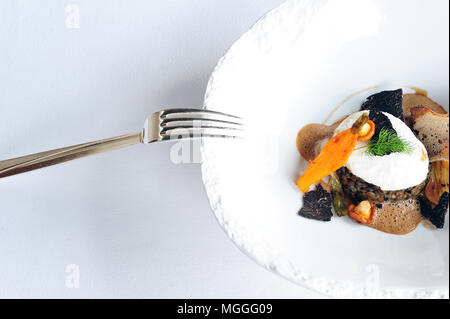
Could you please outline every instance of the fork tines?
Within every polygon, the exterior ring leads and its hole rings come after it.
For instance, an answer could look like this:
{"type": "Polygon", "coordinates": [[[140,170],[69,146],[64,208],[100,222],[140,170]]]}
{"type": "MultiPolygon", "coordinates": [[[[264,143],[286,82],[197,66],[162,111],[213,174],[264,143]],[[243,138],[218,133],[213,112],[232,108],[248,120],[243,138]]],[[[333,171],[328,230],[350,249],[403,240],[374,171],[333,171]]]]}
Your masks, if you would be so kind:
{"type": "Polygon", "coordinates": [[[206,110],[183,108],[176,109],[168,109],[160,112],[160,135],[162,140],[186,138],[207,137],[222,137],[235,138],[240,137],[243,127],[243,123],[241,118],[221,112],[206,110]]]}

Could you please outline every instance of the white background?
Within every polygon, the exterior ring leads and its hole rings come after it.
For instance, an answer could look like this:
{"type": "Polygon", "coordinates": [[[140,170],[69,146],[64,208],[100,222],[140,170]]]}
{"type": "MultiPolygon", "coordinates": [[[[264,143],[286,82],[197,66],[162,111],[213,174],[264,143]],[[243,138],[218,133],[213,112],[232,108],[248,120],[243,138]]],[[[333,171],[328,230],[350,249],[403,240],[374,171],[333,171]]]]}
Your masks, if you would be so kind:
{"type": "MultiPolygon", "coordinates": [[[[202,186],[199,164],[175,165],[169,159],[170,144],[135,146],[0,180],[0,297],[71,298],[317,298],[321,295],[297,286],[257,265],[236,248],[220,227],[210,209],[202,186]],[[66,266],[77,263],[80,269],[80,288],[66,288],[66,266]]],[[[155,1],[32,1],[0,0],[0,160],[140,130],[147,115],[164,107],[200,107],[209,76],[218,60],[232,43],[266,12],[280,4],[283,0],[177,0],[155,1]],[[79,28],[67,17],[75,12],[71,3],[79,10],[79,28]]]]}

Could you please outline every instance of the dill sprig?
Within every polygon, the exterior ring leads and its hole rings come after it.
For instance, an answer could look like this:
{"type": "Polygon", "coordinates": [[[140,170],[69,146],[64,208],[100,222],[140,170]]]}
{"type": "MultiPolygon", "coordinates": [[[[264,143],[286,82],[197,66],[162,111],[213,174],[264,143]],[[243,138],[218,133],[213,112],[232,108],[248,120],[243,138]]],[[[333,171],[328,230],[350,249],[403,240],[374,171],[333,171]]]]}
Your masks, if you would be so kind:
{"type": "Polygon", "coordinates": [[[377,139],[373,138],[367,145],[361,148],[367,148],[366,153],[370,155],[377,156],[384,156],[393,153],[398,153],[411,154],[414,150],[414,146],[408,141],[404,139],[399,137],[395,131],[390,129],[382,128],[377,139]]]}

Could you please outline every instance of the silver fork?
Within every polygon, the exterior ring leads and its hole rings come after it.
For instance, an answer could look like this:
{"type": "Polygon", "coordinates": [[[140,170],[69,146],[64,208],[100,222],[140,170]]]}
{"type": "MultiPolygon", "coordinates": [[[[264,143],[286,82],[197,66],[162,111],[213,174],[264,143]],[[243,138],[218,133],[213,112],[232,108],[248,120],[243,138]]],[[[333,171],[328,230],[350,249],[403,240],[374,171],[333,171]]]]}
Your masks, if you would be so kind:
{"type": "Polygon", "coordinates": [[[234,138],[241,137],[243,125],[241,118],[224,113],[209,110],[182,108],[166,109],[155,113],[148,117],[145,123],[143,130],[139,132],[106,139],[81,144],[57,149],[16,158],[0,161],[0,178],[26,172],[37,169],[61,163],[86,156],[132,145],[142,143],[146,144],[170,140],[176,140],[189,138],[214,137],[234,138]]]}

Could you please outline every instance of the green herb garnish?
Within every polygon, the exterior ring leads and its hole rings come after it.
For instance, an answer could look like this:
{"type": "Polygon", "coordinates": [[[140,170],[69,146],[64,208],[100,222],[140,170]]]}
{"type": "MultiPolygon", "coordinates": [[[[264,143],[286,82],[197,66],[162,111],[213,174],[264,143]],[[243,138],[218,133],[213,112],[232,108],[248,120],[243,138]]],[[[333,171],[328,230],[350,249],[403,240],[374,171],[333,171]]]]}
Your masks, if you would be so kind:
{"type": "Polygon", "coordinates": [[[377,156],[383,156],[387,155],[391,153],[398,153],[411,154],[414,150],[414,146],[408,141],[404,139],[399,137],[395,131],[386,128],[382,128],[377,139],[374,138],[365,146],[358,149],[367,148],[366,153],[370,155],[377,156]]]}

